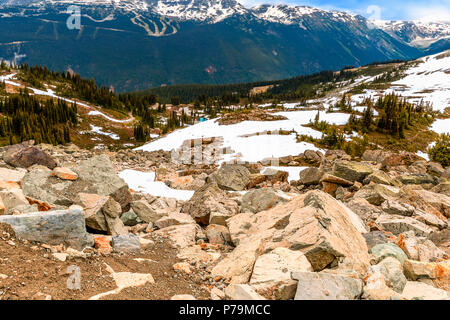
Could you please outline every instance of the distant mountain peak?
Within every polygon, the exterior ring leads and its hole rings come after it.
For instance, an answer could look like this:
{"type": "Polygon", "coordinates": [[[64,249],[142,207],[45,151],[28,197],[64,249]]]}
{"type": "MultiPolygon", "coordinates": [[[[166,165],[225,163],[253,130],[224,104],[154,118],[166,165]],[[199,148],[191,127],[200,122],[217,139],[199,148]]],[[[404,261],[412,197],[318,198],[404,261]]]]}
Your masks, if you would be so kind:
{"type": "Polygon", "coordinates": [[[423,21],[419,20],[403,21],[396,21],[376,20],[378,21],[373,21],[377,26],[394,37],[416,47],[427,47],[438,41],[446,39],[450,39],[450,21],[423,21]]]}

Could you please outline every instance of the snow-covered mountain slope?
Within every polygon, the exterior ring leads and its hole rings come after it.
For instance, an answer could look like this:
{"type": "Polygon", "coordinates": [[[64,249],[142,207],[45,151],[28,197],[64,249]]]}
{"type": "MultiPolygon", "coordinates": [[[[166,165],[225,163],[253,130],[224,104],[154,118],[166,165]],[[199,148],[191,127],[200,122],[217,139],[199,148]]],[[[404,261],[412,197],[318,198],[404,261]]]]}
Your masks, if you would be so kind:
{"type": "Polygon", "coordinates": [[[290,25],[291,24],[301,23],[303,18],[307,17],[318,16],[326,17],[334,20],[347,21],[355,20],[355,15],[344,12],[334,11],[329,11],[307,6],[302,6],[282,5],[276,4],[278,5],[259,5],[251,8],[251,13],[258,18],[263,20],[290,25]]]}
{"type": "Polygon", "coordinates": [[[383,30],[398,39],[417,47],[427,47],[436,42],[443,39],[450,39],[450,21],[444,22],[411,21],[390,21],[378,20],[373,22],[383,30]]]}
{"type": "MultiPolygon", "coordinates": [[[[405,75],[402,79],[393,82],[390,88],[384,92],[394,92],[409,99],[409,101],[417,103],[423,102],[431,104],[434,110],[443,112],[445,109],[450,108],[450,50],[441,53],[421,58],[416,61],[416,65],[406,70],[405,75]]],[[[382,93],[368,90],[366,95],[378,95],[382,93]]]]}
{"type": "Polygon", "coordinates": [[[165,16],[182,20],[189,20],[208,21],[214,23],[221,21],[235,14],[244,14],[249,13],[247,9],[237,2],[233,0],[169,0],[161,1],[159,0],[151,4],[151,10],[156,13],[162,16],[165,16]]]}

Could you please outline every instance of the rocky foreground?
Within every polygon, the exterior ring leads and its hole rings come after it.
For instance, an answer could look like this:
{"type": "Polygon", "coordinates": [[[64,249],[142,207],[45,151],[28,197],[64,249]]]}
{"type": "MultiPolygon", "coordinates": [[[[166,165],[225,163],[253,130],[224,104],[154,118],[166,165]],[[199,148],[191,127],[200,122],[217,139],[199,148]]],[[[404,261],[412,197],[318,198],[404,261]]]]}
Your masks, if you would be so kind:
{"type": "Polygon", "coordinates": [[[265,168],[262,164],[193,165],[172,162],[169,152],[144,152],[125,150],[117,152],[94,153],[72,145],[55,147],[46,145],[33,146],[31,142],[0,149],[0,216],[0,299],[342,299],[450,299],[450,283],[450,170],[432,162],[427,162],[410,153],[397,154],[381,151],[366,151],[358,162],[342,151],[329,151],[325,154],[309,150],[300,155],[280,159],[281,165],[309,164],[295,180],[288,179],[288,172],[265,168]],[[124,169],[155,171],[157,180],[174,189],[196,190],[188,201],[153,196],[132,190],[117,174],[124,169]],[[82,280],[68,284],[76,274],[77,269],[82,280]]]}

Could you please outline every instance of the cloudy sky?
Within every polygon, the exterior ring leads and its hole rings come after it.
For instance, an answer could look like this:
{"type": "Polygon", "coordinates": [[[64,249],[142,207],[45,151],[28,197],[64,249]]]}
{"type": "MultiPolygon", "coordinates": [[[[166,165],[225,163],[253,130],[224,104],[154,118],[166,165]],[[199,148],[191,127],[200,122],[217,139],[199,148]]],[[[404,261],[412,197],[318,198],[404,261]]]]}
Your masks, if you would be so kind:
{"type": "Polygon", "coordinates": [[[297,5],[307,5],[326,9],[347,11],[360,14],[367,17],[374,18],[379,17],[384,20],[395,20],[416,19],[450,21],[450,0],[238,0],[246,6],[251,6],[264,3],[281,3],[297,5]]]}

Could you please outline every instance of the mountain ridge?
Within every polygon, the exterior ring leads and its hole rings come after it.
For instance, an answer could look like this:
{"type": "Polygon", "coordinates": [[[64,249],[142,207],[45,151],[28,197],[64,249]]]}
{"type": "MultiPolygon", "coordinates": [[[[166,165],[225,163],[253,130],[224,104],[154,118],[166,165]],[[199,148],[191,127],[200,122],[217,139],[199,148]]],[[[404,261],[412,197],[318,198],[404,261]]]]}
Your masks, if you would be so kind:
{"type": "Polygon", "coordinates": [[[317,72],[323,70],[336,70],[349,65],[362,65],[376,61],[385,61],[395,59],[412,59],[437,50],[441,51],[447,48],[447,41],[437,41],[428,49],[417,48],[402,39],[379,28],[372,28],[369,20],[359,15],[302,6],[274,5],[261,5],[248,9],[233,0],[208,0],[144,1],[138,0],[116,1],[107,0],[95,1],[14,1],[2,1],[0,8],[0,28],[7,31],[0,35],[0,59],[46,65],[54,69],[64,70],[71,69],[87,77],[95,77],[103,85],[112,86],[119,91],[133,91],[169,84],[204,83],[231,83],[279,79],[317,72]],[[81,28],[73,30],[66,29],[68,5],[79,5],[81,9],[81,28]]]}

